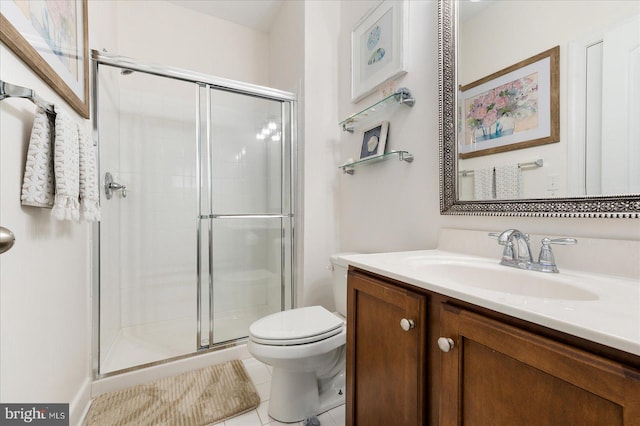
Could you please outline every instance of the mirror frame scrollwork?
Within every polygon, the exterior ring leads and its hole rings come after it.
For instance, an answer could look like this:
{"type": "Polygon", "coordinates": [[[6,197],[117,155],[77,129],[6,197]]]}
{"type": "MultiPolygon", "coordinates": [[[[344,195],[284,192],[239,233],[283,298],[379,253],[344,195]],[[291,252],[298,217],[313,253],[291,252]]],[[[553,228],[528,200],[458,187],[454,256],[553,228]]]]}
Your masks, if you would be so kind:
{"type": "Polygon", "coordinates": [[[596,196],[513,200],[459,201],[457,195],[456,112],[457,76],[456,51],[457,25],[455,0],[439,0],[438,9],[439,106],[439,158],[440,212],[444,215],[511,216],[546,217],[583,217],[606,218],[640,218],[640,194],[635,195],[596,196]]]}

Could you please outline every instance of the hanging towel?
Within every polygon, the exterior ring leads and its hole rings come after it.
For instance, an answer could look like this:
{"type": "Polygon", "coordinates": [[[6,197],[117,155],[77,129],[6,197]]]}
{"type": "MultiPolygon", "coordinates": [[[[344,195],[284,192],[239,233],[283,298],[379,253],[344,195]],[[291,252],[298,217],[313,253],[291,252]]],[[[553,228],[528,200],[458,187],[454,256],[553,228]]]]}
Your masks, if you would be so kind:
{"type": "Polygon", "coordinates": [[[70,220],[79,221],[80,217],[79,202],[79,139],[78,126],[68,114],[63,110],[56,108],[54,156],[55,192],[54,205],[51,213],[57,220],[70,220]]]}
{"type": "Polygon", "coordinates": [[[53,159],[53,115],[48,115],[43,108],[37,107],[35,118],[32,129],[27,154],[26,163],[21,195],[21,201],[23,205],[50,208],[54,205],[54,182],[53,159]]]}
{"type": "Polygon", "coordinates": [[[95,150],[91,139],[83,128],[78,125],[79,153],[79,186],[80,208],[80,219],[86,221],[100,221],[99,193],[97,177],[97,166],[95,150]]]}
{"type": "Polygon", "coordinates": [[[97,179],[97,165],[95,151],[91,140],[86,131],[63,110],[55,107],[56,114],[47,114],[43,108],[37,107],[28,149],[22,188],[21,201],[23,205],[52,208],[51,214],[59,220],[96,221],[100,219],[99,198],[99,189],[97,179]]]}
{"type": "Polygon", "coordinates": [[[494,185],[494,167],[488,168],[482,168],[474,170],[474,200],[484,200],[491,199],[495,198],[494,185]]]}
{"type": "Polygon", "coordinates": [[[520,167],[516,164],[511,164],[509,165],[495,166],[495,168],[496,199],[517,199],[522,197],[522,175],[520,167]]]}

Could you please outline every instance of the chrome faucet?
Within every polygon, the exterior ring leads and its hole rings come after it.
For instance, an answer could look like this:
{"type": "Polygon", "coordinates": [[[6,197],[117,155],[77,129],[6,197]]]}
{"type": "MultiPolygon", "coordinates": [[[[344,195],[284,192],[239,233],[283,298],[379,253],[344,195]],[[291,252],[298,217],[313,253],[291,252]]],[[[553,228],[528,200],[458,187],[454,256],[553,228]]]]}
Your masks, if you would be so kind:
{"type": "Polygon", "coordinates": [[[517,266],[516,263],[533,263],[529,242],[529,234],[524,234],[516,229],[509,229],[498,235],[498,243],[505,246],[501,263],[510,266],[517,266]]]}
{"type": "Polygon", "coordinates": [[[538,261],[534,263],[531,253],[529,241],[529,234],[524,234],[516,229],[509,229],[501,233],[490,233],[489,236],[497,239],[499,244],[504,246],[502,257],[500,264],[521,269],[555,273],[559,272],[555,260],[550,244],[568,245],[577,243],[576,238],[563,238],[555,239],[543,238],[538,261]]]}

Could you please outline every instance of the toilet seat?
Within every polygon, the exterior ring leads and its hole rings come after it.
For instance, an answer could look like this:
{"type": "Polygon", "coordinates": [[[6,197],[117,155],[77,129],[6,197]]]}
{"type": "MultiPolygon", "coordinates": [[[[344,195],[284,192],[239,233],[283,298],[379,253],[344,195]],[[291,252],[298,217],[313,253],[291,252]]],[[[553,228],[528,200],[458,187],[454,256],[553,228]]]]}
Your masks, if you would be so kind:
{"type": "Polygon", "coordinates": [[[298,345],[315,342],[337,335],[343,330],[344,320],[321,306],[312,306],[274,313],[255,322],[250,327],[249,332],[251,340],[257,343],[266,345],[289,346],[298,345]]]}

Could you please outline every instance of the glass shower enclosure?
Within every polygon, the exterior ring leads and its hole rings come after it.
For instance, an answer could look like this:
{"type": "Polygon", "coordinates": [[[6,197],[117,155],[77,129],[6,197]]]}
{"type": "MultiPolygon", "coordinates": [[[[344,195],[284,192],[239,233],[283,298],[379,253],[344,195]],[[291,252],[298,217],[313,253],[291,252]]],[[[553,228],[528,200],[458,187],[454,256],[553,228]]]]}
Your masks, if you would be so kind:
{"type": "Polygon", "coordinates": [[[95,228],[94,255],[94,373],[99,377],[246,341],[250,323],[268,314],[291,308],[294,260],[294,193],[296,154],[295,94],[173,68],[141,63],[128,58],[92,51],[94,140],[99,144],[102,219],[95,228]]]}

